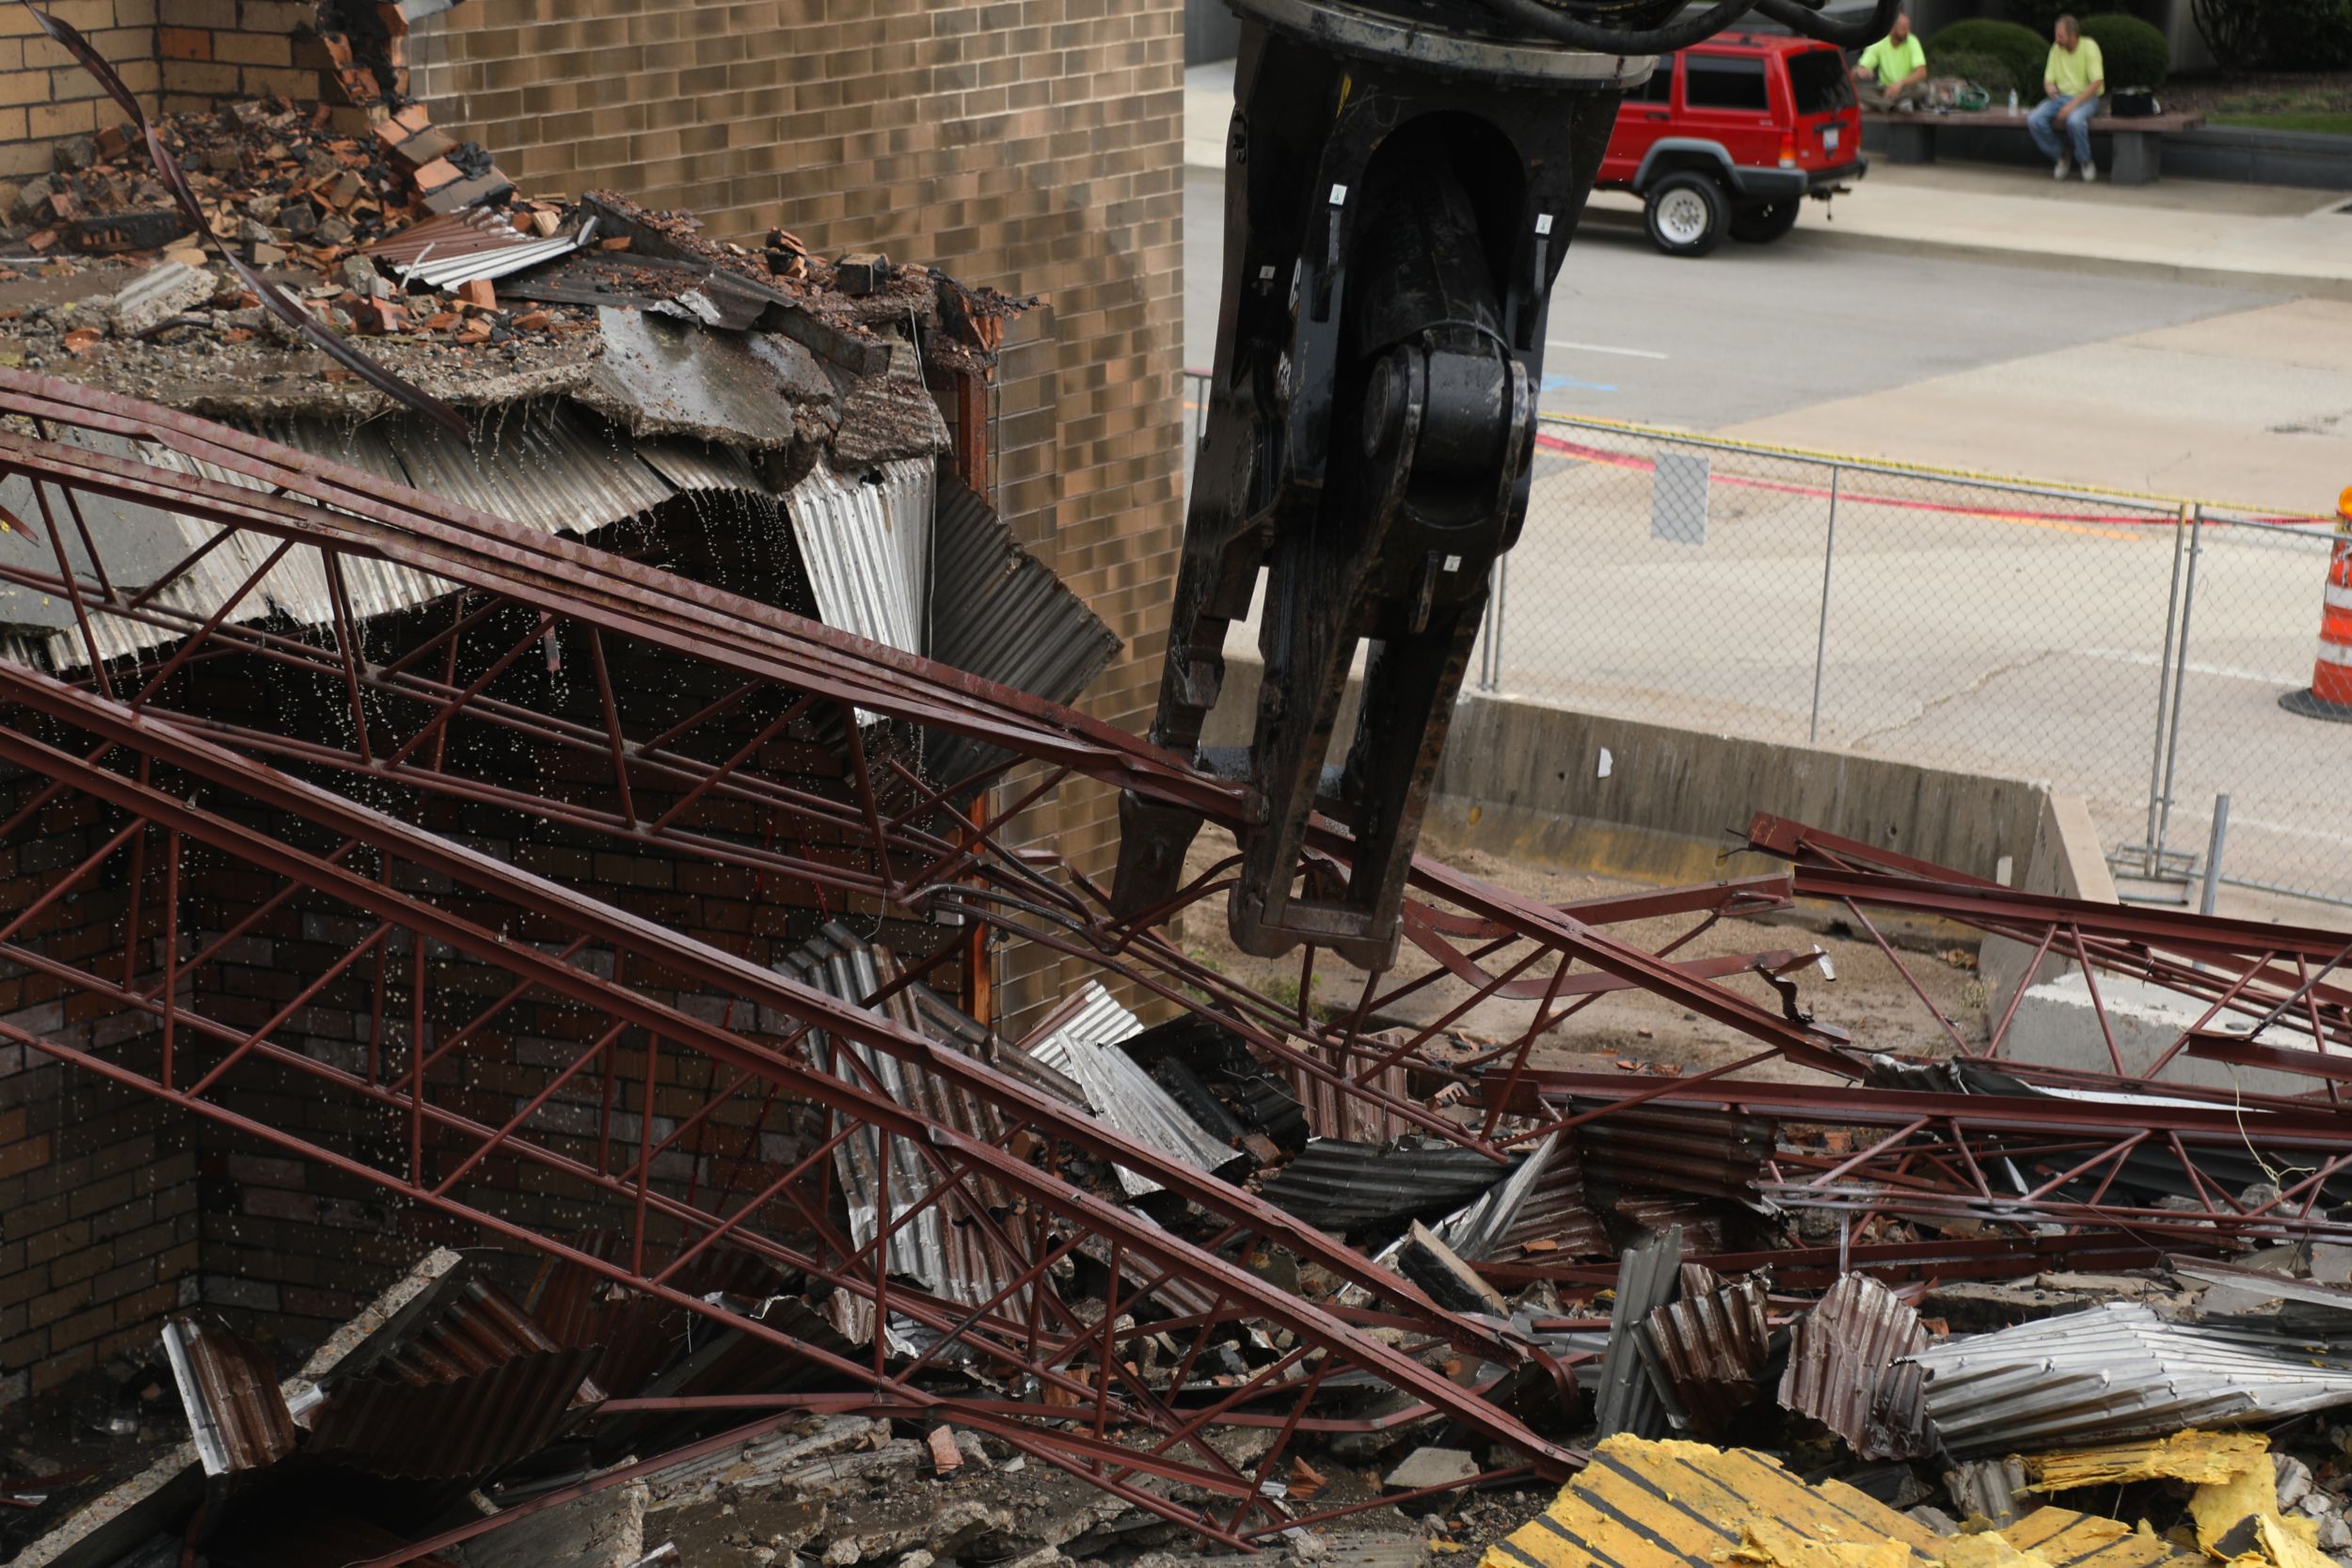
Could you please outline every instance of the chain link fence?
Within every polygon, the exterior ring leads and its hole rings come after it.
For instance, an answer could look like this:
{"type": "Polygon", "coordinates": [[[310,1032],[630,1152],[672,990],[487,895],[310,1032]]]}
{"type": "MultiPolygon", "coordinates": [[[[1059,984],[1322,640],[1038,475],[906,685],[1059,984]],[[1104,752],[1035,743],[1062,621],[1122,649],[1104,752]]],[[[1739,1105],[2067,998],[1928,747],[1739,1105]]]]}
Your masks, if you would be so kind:
{"type": "Polygon", "coordinates": [[[2352,770],[2352,726],[2286,712],[2278,698],[2310,685],[2333,528],[2325,518],[2267,515],[2207,502],[2029,483],[1771,448],[1597,420],[1545,417],[1529,515],[1518,545],[1501,565],[1471,676],[1478,686],[1629,718],[2047,783],[2087,800],[2117,873],[2137,895],[2209,898],[2208,862],[2225,883],[2352,906],[2352,825],[2342,803],[2352,770]],[[2227,833],[2212,857],[2218,798],[2227,833]]]}

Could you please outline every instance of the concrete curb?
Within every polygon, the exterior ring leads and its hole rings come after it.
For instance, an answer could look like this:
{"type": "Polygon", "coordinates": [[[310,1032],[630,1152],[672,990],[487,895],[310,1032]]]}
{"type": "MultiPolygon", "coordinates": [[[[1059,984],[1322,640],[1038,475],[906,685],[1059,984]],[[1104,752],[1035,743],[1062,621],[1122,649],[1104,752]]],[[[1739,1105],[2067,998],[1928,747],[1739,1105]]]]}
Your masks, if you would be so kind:
{"type": "MultiPolygon", "coordinates": [[[[1798,229],[1779,244],[1787,245],[1832,245],[1889,254],[1940,258],[2036,270],[2062,270],[2099,276],[2231,288],[2304,297],[2352,300],[2352,279],[2223,268],[2198,267],[2059,252],[2033,251],[2000,245],[1842,231],[1828,224],[1798,229]]],[[[1639,231],[1643,224],[1639,214],[1613,209],[1587,210],[1584,224],[1639,231]]]]}

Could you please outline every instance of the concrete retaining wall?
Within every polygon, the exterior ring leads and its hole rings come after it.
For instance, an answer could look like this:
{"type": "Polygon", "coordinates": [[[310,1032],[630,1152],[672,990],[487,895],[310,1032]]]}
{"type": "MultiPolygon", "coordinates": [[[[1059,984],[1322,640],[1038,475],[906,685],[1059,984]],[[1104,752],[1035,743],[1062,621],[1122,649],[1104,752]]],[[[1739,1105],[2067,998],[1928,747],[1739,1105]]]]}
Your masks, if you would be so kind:
{"type": "MultiPolygon", "coordinates": [[[[1750,740],[1581,712],[1524,699],[1470,694],[1459,705],[1429,817],[1432,832],[1517,859],[1658,882],[1700,880],[1774,870],[1779,861],[1742,852],[1722,859],[1757,812],[1769,812],[2012,885],[2074,876],[2032,864],[2058,854],[2083,861],[2072,822],[2057,820],[2048,788],[2037,783],[1978,776],[1836,752],[1750,740]]],[[[1234,659],[1205,738],[1213,745],[1247,744],[1263,669],[1255,660],[1234,659]]],[[[2105,873],[2091,837],[2088,860],[2105,873]]],[[[1342,728],[1352,722],[1353,691],[1342,728]]]]}

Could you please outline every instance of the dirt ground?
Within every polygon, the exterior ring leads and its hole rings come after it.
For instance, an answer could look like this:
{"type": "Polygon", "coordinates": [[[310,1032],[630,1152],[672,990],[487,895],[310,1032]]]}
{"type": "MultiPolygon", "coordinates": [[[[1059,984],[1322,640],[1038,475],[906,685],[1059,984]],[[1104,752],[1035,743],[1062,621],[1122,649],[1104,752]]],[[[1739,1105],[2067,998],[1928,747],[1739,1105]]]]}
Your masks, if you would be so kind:
{"type": "MultiPolygon", "coordinates": [[[[1950,1054],[1954,1034],[1973,1047],[1988,1037],[1987,992],[1977,973],[1975,941],[1886,930],[1893,957],[1841,910],[1800,908],[1763,918],[1723,918],[1672,954],[1676,960],[1732,955],[1798,956],[1819,948],[1835,978],[1811,965],[1792,972],[1800,1006],[1822,1023],[1843,1028],[1857,1046],[1921,1056],[1950,1054]],[[1914,983],[1953,1026],[1949,1034],[1922,1003],[1914,983]]],[[[1601,993],[1555,1025],[1533,1058],[1543,1068],[1600,1069],[1616,1063],[1690,1072],[1756,1052],[1756,1043],[1663,997],[1630,988],[1601,993]]],[[[1425,840],[1422,851],[1506,890],[1558,905],[1643,891],[1645,884],[1512,862],[1463,845],[1425,840]]],[[[1210,901],[1186,913],[1182,932],[1185,950],[1196,960],[1285,1003],[1295,1003],[1302,971],[1299,957],[1263,960],[1240,953],[1225,931],[1222,901],[1210,901]]],[[[1478,1003],[1447,1028],[1471,1046],[1515,1039],[1533,1023],[1538,1002],[1491,1000],[1478,1003]]],[[[1368,1020],[1367,1027],[1430,1024],[1462,1004],[1469,988],[1450,978],[1426,988],[1368,1020]]],[[[1344,1015],[1361,995],[1363,974],[1325,954],[1316,958],[1311,1001],[1326,1016],[1344,1015]]],[[[1609,927],[1608,934],[1655,952],[1700,924],[1701,916],[1682,915],[1609,927]]],[[[1196,877],[1233,851],[1231,838],[1211,829],[1195,844],[1186,875],[1196,877]]],[[[1780,1011],[1782,999],[1759,974],[1737,974],[1716,982],[1771,1010],[1780,1011]]],[[[1407,942],[1381,990],[1431,973],[1438,963],[1407,942]]],[[[1776,1061],[1744,1070],[1759,1078],[1799,1079],[1813,1075],[1776,1061]]],[[[1491,974],[1505,970],[1527,950],[1521,945],[1482,960],[1491,974]]]]}

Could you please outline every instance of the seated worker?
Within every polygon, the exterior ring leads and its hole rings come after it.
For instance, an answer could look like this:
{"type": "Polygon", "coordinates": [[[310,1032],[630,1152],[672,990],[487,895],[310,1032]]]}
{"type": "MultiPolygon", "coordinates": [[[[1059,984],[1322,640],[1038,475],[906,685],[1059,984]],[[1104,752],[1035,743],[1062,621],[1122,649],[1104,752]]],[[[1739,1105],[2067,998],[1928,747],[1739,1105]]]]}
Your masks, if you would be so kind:
{"type": "Polygon", "coordinates": [[[1856,87],[1863,104],[1875,110],[1915,106],[1924,101],[1928,70],[1922,44],[1912,35],[1910,17],[1899,10],[1893,20],[1889,35],[1863,51],[1856,69],[1856,87]]]}
{"type": "Polygon", "coordinates": [[[2045,62],[2044,99],[2032,109],[2027,121],[2030,134],[2043,155],[2054,159],[2054,177],[2062,181],[2070,171],[2070,160],[2058,135],[2058,122],[2062,120],[2072,143],[2073,162],[2079,164],[2085,182],[2097,179],[2090,146],[2090,121],[2098,113],[2105,86],[2103,57],[2097,41],[2082,36],[2078,22],[2071,14],[2058,17],[2054,29],[2055,41],[2045,62]]]}

